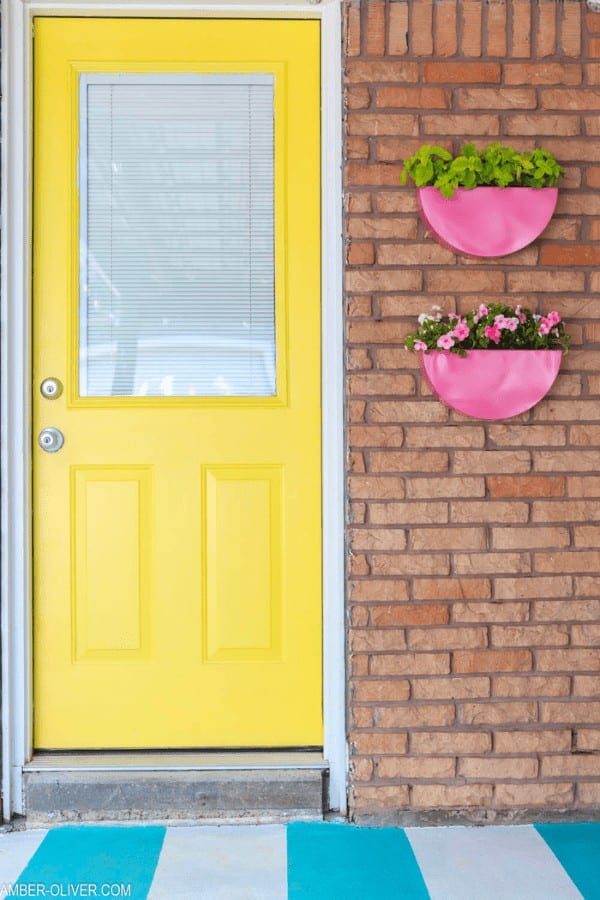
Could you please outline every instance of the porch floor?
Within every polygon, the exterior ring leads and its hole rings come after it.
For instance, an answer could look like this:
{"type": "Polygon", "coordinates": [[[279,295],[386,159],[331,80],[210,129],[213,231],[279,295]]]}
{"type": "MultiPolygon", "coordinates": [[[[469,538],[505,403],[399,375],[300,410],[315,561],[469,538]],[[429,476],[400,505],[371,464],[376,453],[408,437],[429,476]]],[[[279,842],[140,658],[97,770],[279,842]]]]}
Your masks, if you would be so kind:
{"type": "Polygon", "coordinates": [[[286,825],[173,826],[151,825],[64,825],[49,829],[13,830],[0,834],[0,896],[73,897],[117,897],[183,900],[393,900],[567,900],[600,898],[600,823],[474,827],[368,828],[342,824],[298,822],[286,825]]]}

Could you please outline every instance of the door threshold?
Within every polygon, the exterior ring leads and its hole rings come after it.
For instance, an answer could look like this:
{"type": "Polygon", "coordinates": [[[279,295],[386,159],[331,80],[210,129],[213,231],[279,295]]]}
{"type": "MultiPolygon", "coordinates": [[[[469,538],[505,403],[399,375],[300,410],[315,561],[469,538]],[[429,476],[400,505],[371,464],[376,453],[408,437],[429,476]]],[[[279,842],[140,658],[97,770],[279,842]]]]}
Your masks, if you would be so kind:
{"type": "Polygon", "coordinates": [[[189,751],[185,750],[145,751],[131,751],[37,752],[23,768],[25,773],[42,772],[124,772],[208,771],[290,770],[328,770],[328,764],[321,751],[296,751],[292,750],[278,751],[189,751]]]}

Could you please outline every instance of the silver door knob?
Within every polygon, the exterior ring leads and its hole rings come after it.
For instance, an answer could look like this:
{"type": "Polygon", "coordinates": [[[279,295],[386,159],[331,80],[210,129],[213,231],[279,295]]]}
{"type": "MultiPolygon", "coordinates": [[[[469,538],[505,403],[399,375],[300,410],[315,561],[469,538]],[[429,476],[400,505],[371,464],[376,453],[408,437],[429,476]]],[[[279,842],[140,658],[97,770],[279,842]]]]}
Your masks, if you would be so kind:
{"type": "Polygon", "coordinates": [[[61,396],[63,389],[63,385],[58,379],[50,377],[43,380],[40,386],[40,390],[43,397],[47,399],[55,399],[61,396]]]}
{"type": "Polygon", "coordinates": [[[64,437],[61,431],[54,427],[50,427],[42,430],[39,435],[38,442],[40,447],[46,452],[53,453],[61,449],[64,443],[64,437]]]}

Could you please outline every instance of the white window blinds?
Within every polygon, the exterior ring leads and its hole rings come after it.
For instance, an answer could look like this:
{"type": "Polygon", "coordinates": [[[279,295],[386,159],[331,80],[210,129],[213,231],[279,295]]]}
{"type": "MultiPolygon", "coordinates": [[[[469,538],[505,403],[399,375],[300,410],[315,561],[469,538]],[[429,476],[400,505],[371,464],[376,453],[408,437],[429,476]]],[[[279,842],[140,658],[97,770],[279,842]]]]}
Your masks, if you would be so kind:
{"type": "Polygon", "coordinates": [[[273,77],[268,75],[102,75],[81,76],[80,105],[80,395],[85,396],[266,396],[275,394],[274,203],[273,77]]]}

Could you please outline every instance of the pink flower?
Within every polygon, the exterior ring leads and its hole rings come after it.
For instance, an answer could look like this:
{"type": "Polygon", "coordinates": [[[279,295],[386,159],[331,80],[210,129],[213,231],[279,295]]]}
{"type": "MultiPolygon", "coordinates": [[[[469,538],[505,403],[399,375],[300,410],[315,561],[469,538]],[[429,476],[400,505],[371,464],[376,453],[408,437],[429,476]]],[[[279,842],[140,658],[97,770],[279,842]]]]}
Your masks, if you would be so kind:
{"type": "Polygon", "coordinates": [[[479,322],[480,319],[488,314],[489,310],[485,304],[480,304],[480,305],[474,318],[475,323],[479,322]]]}
{"type": "Polygon", "coordinates": [[[439,337],[437,341],[437,347],[449,350],[454,346],[455,342],[451,334],[446,334],[439,337]]]}
{"type": "Polygon", "coordinates": [[[508,317],[504,319],[503,327],[507,329],[513,333],[518,327],[519,321],[517,317],[508,317]]]}
{"type": "Polygon", "coordinates": [[[539,327],[539,334],[542,336],[549,334],[552,328],[552,324],[548,318],[544,317],[541,321],[539,327]]]}
{"type": "Polygon", "coordinates": [[[420,340],[416,340],[413,345],[415,351],[423,351],[427,350],[427,344],[424,342],[420,340]]]}
{"type": "Polygon", "coordinates": [[[486,326],[484,332],[485,336],[495,343],[499,345],[501,338],[501,333],[499,328],[496,323],[492,326],[486,326]]]}
{"type": "Polygon", "coordinates": [[[515,313],[519,320],[522,324],[526,323],[527,319],[526,315],[522,312],[522,309],[520,303],[515,309],[515,313]]]}
{"type": "Polygon", "coordinates": [[[469,337],[470,330],[465,320],[459,319],[458,323],[455,326],[451,334],[451,335],[459,341],[461,341],[469,337]]]}
{"type": "Polygon", "coordinates": [[[551,311],[546,318],[549,323],[553,326],[559,324],[561,320],[560,314],[556,311],[551,311]]]}
{"type": "Polygon", "coordinates": [[[451,321],[453,321],[459,318],[459,316],[455,313],[452,312],[448,314],[448,319],[451,321]]]}

